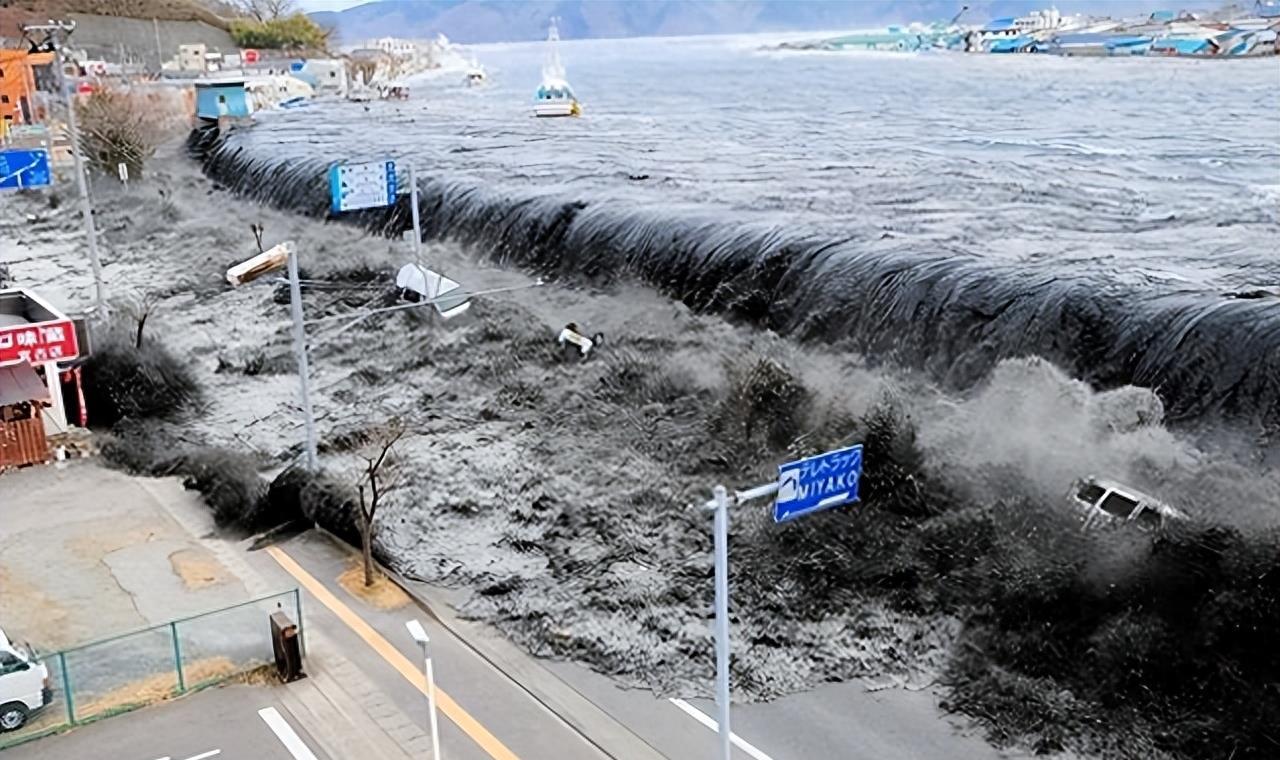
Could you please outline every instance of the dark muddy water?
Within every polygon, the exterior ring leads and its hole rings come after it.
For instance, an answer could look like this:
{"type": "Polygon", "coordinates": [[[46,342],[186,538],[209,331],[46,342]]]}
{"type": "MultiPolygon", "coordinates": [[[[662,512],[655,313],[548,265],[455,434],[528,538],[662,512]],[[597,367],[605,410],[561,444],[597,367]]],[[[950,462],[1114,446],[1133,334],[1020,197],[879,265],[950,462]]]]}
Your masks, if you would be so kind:
{"type": "MultiPolygon", "coordinates": [[[[776,54],[759,52],[760,39],[587,41],[562,46],[567,73],[586,109],[584,119],[537,120],[530,115],[543,50],[538,44],[479,48],[492,80],[484,88],[466,89],[459,74],[415,83],[409,103],[326,104],[260,115],[257,126],[225,135],[208,155],[207,170],[240,190],[318,214],[324,213],[326,163],[391,156],[414,161],[421,180],[427,234],[475,243],[498,258],[569,278],[634,273],[676,298],[803,338],[824,340],[926,369],[954,386],[977,383],[1002,357],[1039,354],[1103,388],[1134,383],[1158,389],[1174,420],[1229,419],[1271,427],[1280,421],[1280,297],[1255,291],[1280,292],[1280,121],[1275,99],[1280,60],[1231,62],[1064,59],[1029,57],[776,54]]],[[[365,221],[401,227],[404,207],[365,221]]]]}

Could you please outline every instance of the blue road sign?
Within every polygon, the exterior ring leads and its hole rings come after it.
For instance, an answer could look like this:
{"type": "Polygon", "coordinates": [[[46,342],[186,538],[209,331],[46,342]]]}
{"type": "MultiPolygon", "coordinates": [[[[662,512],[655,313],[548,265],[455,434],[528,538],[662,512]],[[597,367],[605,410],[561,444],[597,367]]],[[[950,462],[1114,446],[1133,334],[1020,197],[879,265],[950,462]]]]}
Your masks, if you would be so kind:
{"type": "Polygon", "coordinates": [[[48,186],[52,184],[48,151],[41,149],[10,149],[0,151],[0,189],[16,189],[48,186]]]}
{"type": "Polygon", "coordinates": [[[395,161],[380,161],[358,164],[334,164],[330,169],[331,210],[336,213],[367,208],[384,207],[395,203],[397,188],[395,161]]]}
{"type": "Polygon", "coordinates": [[[783,522],[803,515],[836,507],[858,500],[858,484],[862,469],[863,446],[859,444],[854,446],[779,465],[778,488],[774,509],[774,522],[783,522]]]}

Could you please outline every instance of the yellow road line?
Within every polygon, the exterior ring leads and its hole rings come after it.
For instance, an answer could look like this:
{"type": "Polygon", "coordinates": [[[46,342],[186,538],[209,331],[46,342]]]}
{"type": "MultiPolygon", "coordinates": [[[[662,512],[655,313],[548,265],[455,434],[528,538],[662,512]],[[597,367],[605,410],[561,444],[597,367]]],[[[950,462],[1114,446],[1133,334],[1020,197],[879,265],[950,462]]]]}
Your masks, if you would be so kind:
{"type": "MultiPolygon", "coordinates": [[[[291,575],[319,601],[350,628],[408,681],[425,695],[427,689],[422,671],[374,629],[280,548],[272,546],[266,550],[283,569],[291,575]]],[[[442,690],[437,683],[435,692],[438,709],[473,740],[494,760],[520,760],[504,745],[442,690]]]]}

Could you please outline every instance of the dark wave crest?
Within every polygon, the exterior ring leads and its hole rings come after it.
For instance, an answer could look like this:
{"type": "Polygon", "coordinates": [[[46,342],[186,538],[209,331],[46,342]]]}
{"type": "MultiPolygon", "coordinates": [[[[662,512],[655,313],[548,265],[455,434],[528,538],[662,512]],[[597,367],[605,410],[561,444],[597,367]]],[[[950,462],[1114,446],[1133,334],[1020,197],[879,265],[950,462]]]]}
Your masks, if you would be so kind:
{"type": "MultiPolygon", "coordinates": [[[[424,237],[473,244],[497,262],[525,267],[553,277],[596,280],[635,276],[696,310],[716,312],[800,339],[829,342],[886,361],[923,369],[952,387],[966,388],[982,379],[1001,358],[1040,355],[1102,389],[1131,384],[1157,389],[1170,421],[1186,424],[1225,421],[1268,436],[1280,426],[1280,296],[1275,293],[1172,292],[1090,274],[1048,272],[942,250],[923,252],[890,239],[825,237],[807,228],[755,222],[742,223],[695,208],[675,208],[501,188],[442,177],[419,178],[424,237]]],[[[210,176],[238,193],[319,218],[328,216],[327,162],[312,156],[241,147],[216,134],[196,132],[190,141],[210,176]]],[[[407,195],[394,208],[344,215],[343,219],[389,235],[411,228],[407,195]]]]}

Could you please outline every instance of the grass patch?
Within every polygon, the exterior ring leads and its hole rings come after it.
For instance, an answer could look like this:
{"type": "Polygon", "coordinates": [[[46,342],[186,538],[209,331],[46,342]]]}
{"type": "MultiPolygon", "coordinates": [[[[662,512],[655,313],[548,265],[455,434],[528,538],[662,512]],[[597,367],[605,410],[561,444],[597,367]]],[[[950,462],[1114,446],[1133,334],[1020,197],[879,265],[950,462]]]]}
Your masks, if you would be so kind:
{"type": "Polygon", "coordinates": [[[399,609],[409,604],[411,600],[402,588],[381,572],[375,571],[374,583],[371,587],[364,584],[363,564],[357,558],[352,561],[347,569],[336,580],[348,593],[375,608],[381,610],[392,610],[399,609]]]}
{"type": "MultiPolygon", "coordinates": [[[[99,716],[121,713],[180,696],[177,687],[177,675],[175,670],[148,676],[122,685],[78,704],[76,708],[76,716],[78,720],[99,716]]],[[[198,684],[208,684],[231,678],[244,668],[225,657],[214,657],[183,664],[184,679],[189,689],[198,684]]]]}

